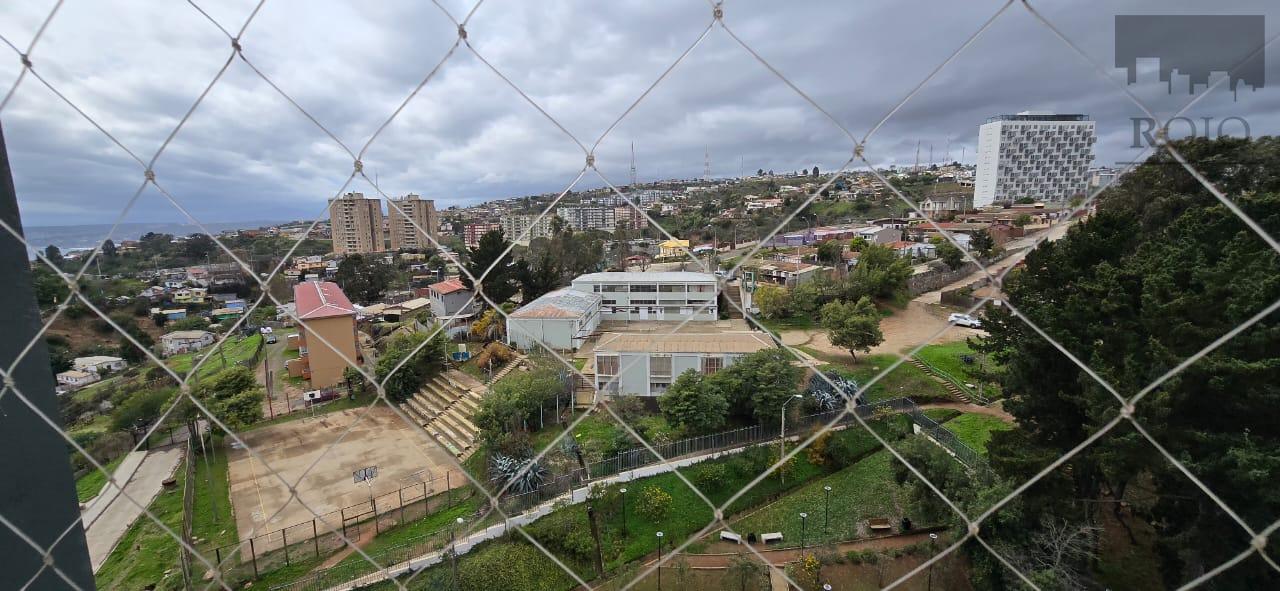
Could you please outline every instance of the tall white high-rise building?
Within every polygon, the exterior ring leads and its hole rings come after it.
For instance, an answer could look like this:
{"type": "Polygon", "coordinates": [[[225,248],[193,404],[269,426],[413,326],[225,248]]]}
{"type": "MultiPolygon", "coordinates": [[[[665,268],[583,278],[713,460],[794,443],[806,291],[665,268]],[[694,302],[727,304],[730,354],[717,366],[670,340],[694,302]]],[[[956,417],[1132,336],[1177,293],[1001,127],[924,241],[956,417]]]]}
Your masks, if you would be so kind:
{"type": "Polygon", "coordinates": [[[1092,148],[1096,140],[1095,123],[1086,115],[1026,111],[1013,115],[1000,115],[991,118],[980,127],[974,203],[978,207],[998,202],[1013,201],[1026,197],[1049,201],[1064,201],[1087,192],[1088,172],[1093,159],[1092,148]]]}

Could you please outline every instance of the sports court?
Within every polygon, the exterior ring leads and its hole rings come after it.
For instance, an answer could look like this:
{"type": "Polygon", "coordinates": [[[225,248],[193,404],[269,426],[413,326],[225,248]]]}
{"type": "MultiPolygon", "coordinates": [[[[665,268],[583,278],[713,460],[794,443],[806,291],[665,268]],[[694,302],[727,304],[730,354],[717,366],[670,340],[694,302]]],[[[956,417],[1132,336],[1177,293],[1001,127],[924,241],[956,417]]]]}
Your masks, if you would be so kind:
{"type": "Polygon", "coordinates": [[[445,471],[451,471],[450,480],[455,488],[465,483],[464,478],[450,460],[450,456],[421,430],[412,427],[386,406],[378,405],[337,445],[329,447],[363,413],[364,409],[349,409],[245,432],[240,437],[287,482],[293,483],[319,458],[318,462],[297,485],[298,495],[311,509],[296,501],[290,502],[287,485],[245,449],[231,449],[228,456],[230,493],[239,535],[242,540],[314,519],[313,510],[337,527],[341,524],[336,515],[325,515],[341,508],[364,503],[367,508],[370,492],[368,485],[353,483],[353,471],[372,465],[377,465],[377,476],[372,482],[373,495],[395,494],[399,488],[439,478],[432,486],[434,492],[445,491],[445,471]]]}

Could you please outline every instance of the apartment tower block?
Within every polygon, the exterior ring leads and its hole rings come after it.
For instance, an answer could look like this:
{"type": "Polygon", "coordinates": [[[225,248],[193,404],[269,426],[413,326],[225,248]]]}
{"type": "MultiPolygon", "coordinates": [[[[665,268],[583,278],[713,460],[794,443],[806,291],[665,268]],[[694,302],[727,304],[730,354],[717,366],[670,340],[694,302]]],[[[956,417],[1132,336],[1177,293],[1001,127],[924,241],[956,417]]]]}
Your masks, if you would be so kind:
{"type": "Polygon", "coordinates": [[[438,230],[439,223],[433,200],[421,199],[419,195],[411,193],[397,199],[388,199],[388,210],[390,245],[391,250],[412,250],[434,248],[439,239],[438,230]]]}
{"type": "Polygon", "coordinates": [[[350,192],[337,199],[330,200],[329,209],[333,249],[334,253],[339,255],[380,252],[385,250],[383,239],[383,217],[380,199],[366,199],[362,193],[350,192]]]}

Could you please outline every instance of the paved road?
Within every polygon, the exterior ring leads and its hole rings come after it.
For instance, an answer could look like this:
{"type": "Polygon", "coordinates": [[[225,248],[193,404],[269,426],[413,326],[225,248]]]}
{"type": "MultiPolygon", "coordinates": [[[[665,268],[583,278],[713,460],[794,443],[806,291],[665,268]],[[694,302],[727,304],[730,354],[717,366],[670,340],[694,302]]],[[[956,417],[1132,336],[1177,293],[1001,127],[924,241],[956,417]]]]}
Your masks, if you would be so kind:
{"type": "Polygon", "coordinates": [[[159,493],[163,482],[174,474],[183,453],[180,447],[172,447],[148,452],[134,452],[122,462],[117,472],[117,480],[129,475],[130,465],[137,468],[124,486],[124,491],[130,498],[120,495],[120,489],[108,485],[100,496],[93,500],[82,515],[93,569],[96,573],[132,523],[142,514],[142,510],[129,498],[146,507],[159,493]]]}

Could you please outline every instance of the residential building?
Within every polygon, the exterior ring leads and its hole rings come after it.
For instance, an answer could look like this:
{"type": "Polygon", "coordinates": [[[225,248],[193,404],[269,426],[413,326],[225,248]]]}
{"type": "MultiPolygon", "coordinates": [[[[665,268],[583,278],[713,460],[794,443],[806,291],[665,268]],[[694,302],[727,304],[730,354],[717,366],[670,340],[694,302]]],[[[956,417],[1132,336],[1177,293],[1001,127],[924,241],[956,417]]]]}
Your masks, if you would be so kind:
{"type": "Polygon", "coordinates": [[[363,363],[356,328],[356,309],[336,283],[328,282],[303,282],[294,287],[294,298],[299,321],[299,349],[302,355],[298,360],[303,366],[302,375],[309,379],[313,388],[326,388],[342,383],[344,370],[353,364],[363,363]]]}
{"type": "Polygon", "coordinates": [[[477,247],[482,236],[485,234],[494,230],[503,230],[503,225],[496,223],[472,223],[464,225],[464,243],[467,248],[473,249],[477,247]]]}
{"type": "Polygon", "coordinates": [[[600,392],[613,395],[657,396],[663,393],[677,377],[686,371],[693,370],[703,374],[712,374],[731,365],[745,355],[775,346],[766,333],[750,331],[737,332],[697,333],[645,333],[641,334],[619,333],[605,333],[593,349],[594,363],[593,369],[597,388],[600,392]]]}
{"type": "Polygon", "coordinates": [[[649,221],[641,210],[629,205],[622,205],[614,208],[614,213],[615,227],[619,228],[638,229],[643,229],[649,227],[649,221]]]}
{"type": "Polygon", "coordinates": [[[580,291],[570,288],[563,288],[543,295],[511,313],[507,320],[507,339],[512,346],[525,350],[548,348],[564,351],[577,350],[598,327],[602,314],[602,294],[580,291]]]}
{"type": "Polygon", "coordinates": [[[56,374],[57,383],[68,390],[76,390],[98,381],[101,379],[98,373],[73,369],[56,374]]]}
{"type": "Polygon", "coordinates": [[[482,300],[474,296],[474,292],[466,287],[459,277],[452,277],[443,281],[429,285],[427,289],[427,295],[433,315],[445,325],[444,331],[452,337],[469,331],[472,321],[481,308],[482,300]]]}
{"type": "Polygon", "coordinates": [[[918,204],[920,209],[926,217],[936,219],[961,214],[973,209],[973,195],[968,193],[944,193],[946,194],[930,195],[918,204]]]}
{"type": "Polygon", "coordinates": [[[911,258],[931,259],[936,257],[936,245],[926,242],[920,242],[900,241],[886,245],[894,250],[899,256],[911,258]]]}
{"type": "Polygon", "coordinates": [[[755,279],[760,283],[768,283],[790,287],[794,287],[808,282],[819,276],[824,267],[801,262],[769,261],[756,259],[743,264],[742,269],[755,273],[755,279]]]}
{"type": "Polygon", "coordinates": [[[718,320],[719,283],[713,274],[690,272],[603,272],[582,275],[572,281],[572,288],[579,291],[600,294],[602,298],[602,318],[606,320],[718,320]]]}
{"type": "Polygon", "coordinates": [[[673,240],[667,240],[659,244],[659,257],[667,258],[668,257],[686,257],[690,244],[688,240],[671,239],[673,240]]]}
{"type": "Polygon", "coordinates": [[[127,367],[128,363],[121,358],[110,356],[86,356],[73,359],[73,369],[98,374],[123,370],[127,367]]]}
{"type": "Polygon", "coordinates": [[[214,335],[210,332],[202,330],[183,330],[168,333],[161,336],[161,347],[162,355],[167,356],[200,350],[213,344],[215,340],[214,335]]]}
{"type": "Polygon", "coordinates": [[[551,233],[551,220],[555,217],[551,215],[525,214],[514,214],[501,217],[501,227],[507,240],[515,243],[526,245],[533,239],[549,237],[551,233]]]}
{"type": "Polygon", "coordinates": [[[218,321],[220,321],[239,318],[244,312],[243,308],[238,309],[234,308],[219,308],[211,310],[210,317],[218,321]]]}
{"type": "Polygon", "coordinates": [[[1010,202],[1025,197],[1062,202],[1087,191],[1089,168],[1093,160],[1092,148],[1096,140],[1095,123],[1087,115],[1024,111],[1015,115],[1001,115],[991,118],[980,127],[974,201],[977,206],[989,205],[995,202],[1010,202]]]}
{"type": "Polygon", "coordinates": [[[362,193],[351,192],[329,202],[329,209],[333,250],[335,254],[341,255],[380,252],[385,250],[383,238],[383,214],[380,200],[375,198],[365,198],[362,193]]]}
{"type": "Polygon", "coordinates": [[[432,248],[439,242],[438,226],[439,222],[433,199],[421,199],[419,195],[410,193],[398,199],[388,199],[388,210],[390,245],[391,250],[418,250],[432,248]]]}
{"type": "Polygon", "coordinates": [[[576,206],[566,206],[557,208],[556,213],[567,225],[575,231],[596,230],[611,232],[616,228],[615,208],[603,206],[577,205],[576,206]]]}

